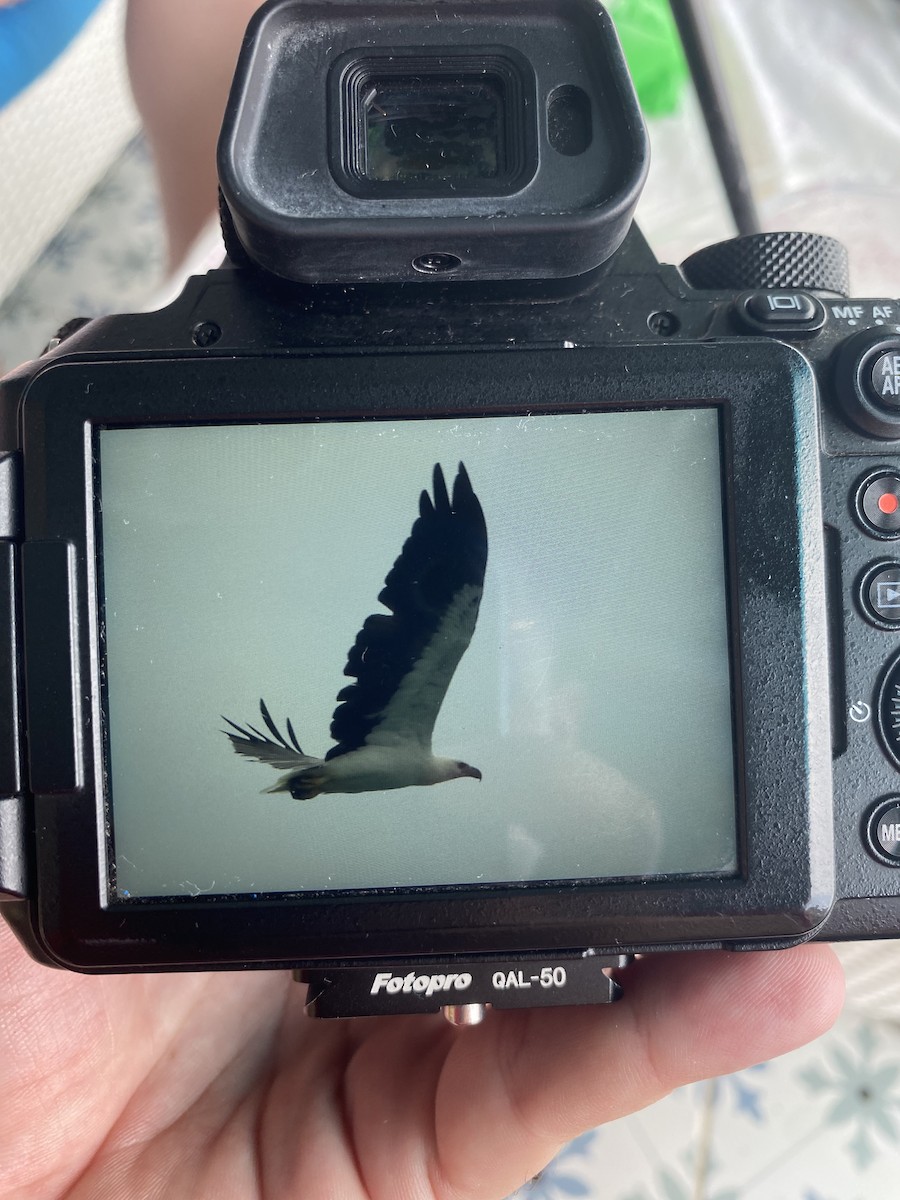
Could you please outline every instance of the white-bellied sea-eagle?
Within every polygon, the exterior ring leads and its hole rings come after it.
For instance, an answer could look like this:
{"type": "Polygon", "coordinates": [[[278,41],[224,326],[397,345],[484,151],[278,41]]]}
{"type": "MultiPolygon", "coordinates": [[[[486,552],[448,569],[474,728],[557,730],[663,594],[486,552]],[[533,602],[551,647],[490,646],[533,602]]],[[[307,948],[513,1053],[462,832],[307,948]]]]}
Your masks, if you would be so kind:
{"type": "Polygon", "coordinates": [[[432,755],[432,731],[451,679],[473,636],[482,594],[487,555],[487,532],[483,510],[461,462],[449,497],[440,464],[433,471],[434,500],[423,490],[415,523],[377,598],[390,612],[370,615],[364,622],[349,653],[344,673],[356,680],[339,691],[330,731],[336,743],[321,760],[303,753],[289,718],[286,723],[287,738],[279,731],[262,699],[259,706],[267,733],[223,718],[232,729],[226,733],[237,753],[268,764],[284,773],[269,792],[287,792],[296,799],[308,800],[322,793],[357,793],[434,784],[466,776],[481,780],[481,772],[463,761],[432,755]]]}

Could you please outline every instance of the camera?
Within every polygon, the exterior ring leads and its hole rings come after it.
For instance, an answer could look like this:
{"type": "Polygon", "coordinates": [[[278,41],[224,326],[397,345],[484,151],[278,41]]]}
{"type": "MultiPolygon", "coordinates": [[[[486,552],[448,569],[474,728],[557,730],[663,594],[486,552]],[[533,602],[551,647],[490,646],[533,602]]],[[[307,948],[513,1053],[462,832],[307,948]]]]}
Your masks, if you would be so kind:
{"type": "Polygon", "coordinates": [[[647,136],[611,19],[594,0],[271,0],[252,18],[218,148],[226,261],[159,312],[70,323],[41,356],[0,383],[0,909],[37,960],[86,972],[290,968],[309,985],[310,1012],[319,1017],[438,1011],[464,1023],[494,1008],[611,1001],[625,957],[668,949],[779,949],[810,939],[900,937],[900,302],[850,296],[846,251],[832,239],[793,232],[744,237],[699,251],[679,267],[659,264],[632,219],[648,165],[647,136]]]}

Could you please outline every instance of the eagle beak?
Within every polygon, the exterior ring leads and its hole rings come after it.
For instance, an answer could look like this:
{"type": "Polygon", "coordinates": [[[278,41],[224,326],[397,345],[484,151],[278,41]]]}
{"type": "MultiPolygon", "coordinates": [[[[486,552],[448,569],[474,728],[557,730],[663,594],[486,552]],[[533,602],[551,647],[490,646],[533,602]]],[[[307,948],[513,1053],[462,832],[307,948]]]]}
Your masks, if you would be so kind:
{"type": "Polygon", "coordinates": [[[480,781],[482,780],[482,774],[480,770],[476,768],[472,767],[468,767],[465,774],[480,781]]]}

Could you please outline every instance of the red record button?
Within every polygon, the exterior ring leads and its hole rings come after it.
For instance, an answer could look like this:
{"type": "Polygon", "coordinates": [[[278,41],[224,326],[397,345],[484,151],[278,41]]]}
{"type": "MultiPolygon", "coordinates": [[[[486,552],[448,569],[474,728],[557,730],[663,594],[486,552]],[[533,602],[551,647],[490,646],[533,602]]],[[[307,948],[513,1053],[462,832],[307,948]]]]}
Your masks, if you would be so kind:
{"type": "Polygon", "coordinates": [[[882,538],[900,536],[900,475],[892,471],[882,471],[864,480],[857,492],[857,512],[864,527],[871,533],[882,538]]]}

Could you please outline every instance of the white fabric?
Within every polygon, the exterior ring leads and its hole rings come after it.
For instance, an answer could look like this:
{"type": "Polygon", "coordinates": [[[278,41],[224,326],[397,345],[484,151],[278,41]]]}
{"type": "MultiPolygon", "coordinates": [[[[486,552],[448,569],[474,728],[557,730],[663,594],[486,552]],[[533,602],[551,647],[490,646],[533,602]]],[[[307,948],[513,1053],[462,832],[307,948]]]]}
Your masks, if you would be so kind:
{"type": "MultiPolygon", "coordinates": [[[[765,229],[801,229],[834,235],[846,243],[851,253],[852,286],[857,295],[900,294],[900,238],[896,235],[900,206],[900,8],[896,0],[706,0],[765,229]]],[[[653,159],[649,184],[637,216],[660,258],[677,263],[699,247],[734,233],[692,98],[677,115],[651,123],[653,159]]]]}
{"type": "Polygon", "coordinates": [[[0,298],[7,294],[110,166],[139,127],[139,118],[132,102],[125,61],[123,31],[126,0],[105,0],[78,36],[49,70],[0,112],[0,298]]]}

